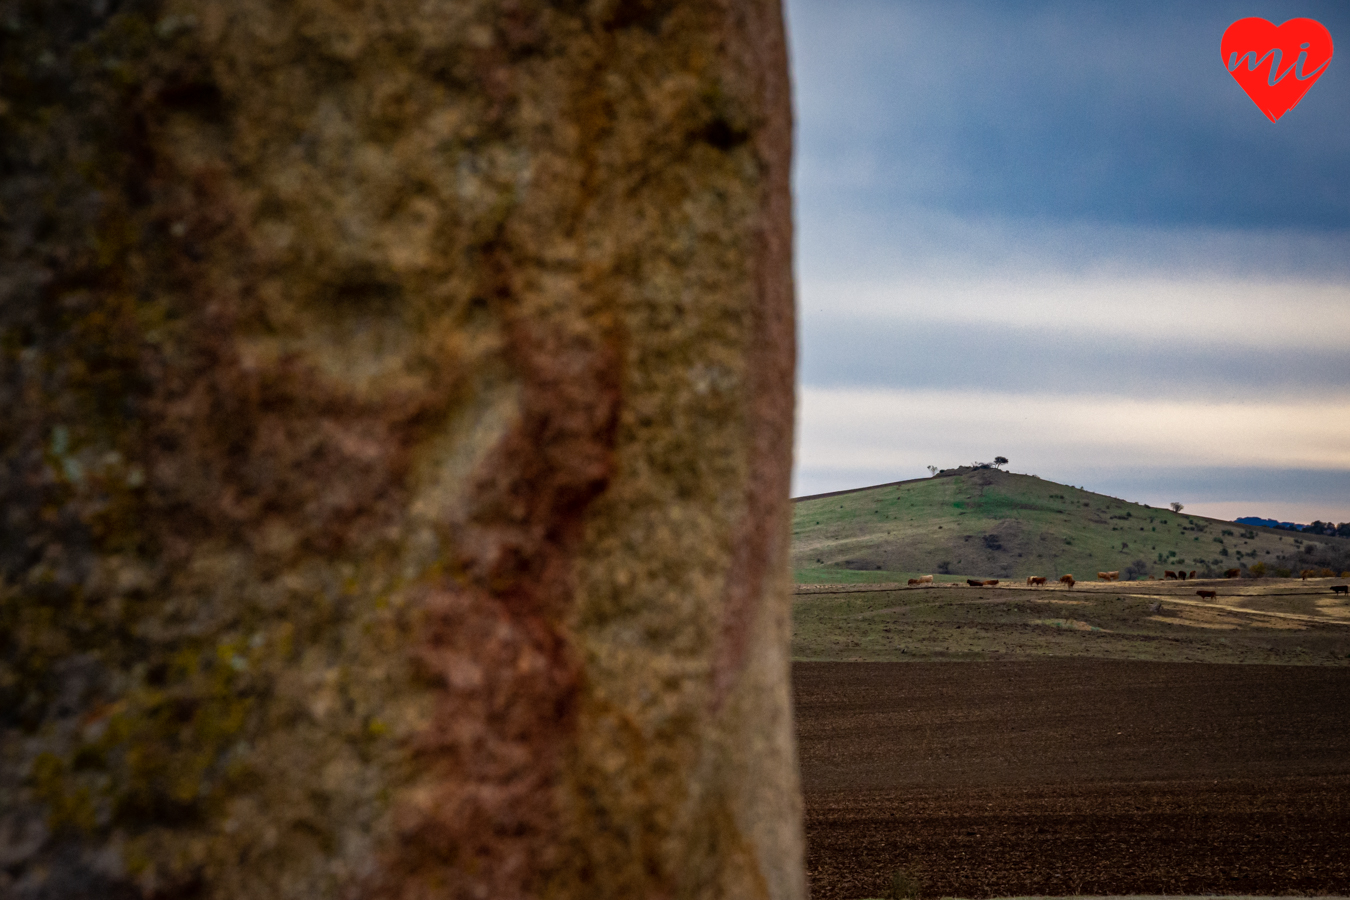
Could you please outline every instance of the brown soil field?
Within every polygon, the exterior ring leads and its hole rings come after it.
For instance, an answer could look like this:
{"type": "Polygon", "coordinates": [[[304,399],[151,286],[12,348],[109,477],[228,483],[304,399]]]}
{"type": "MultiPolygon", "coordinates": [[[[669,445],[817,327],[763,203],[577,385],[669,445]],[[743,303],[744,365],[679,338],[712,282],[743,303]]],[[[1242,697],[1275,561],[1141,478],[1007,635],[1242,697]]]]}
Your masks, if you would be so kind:
{"type": "Polygon", "coordinates": [[[1350,895],[1350,669],[1336,666],[1224,665],[1077,658],[997,662],[795,663],[793,668],[812,898],[883,897],[892,872],[903,867],[919,871],[926,898],[1151,894],[1350,895]]]}

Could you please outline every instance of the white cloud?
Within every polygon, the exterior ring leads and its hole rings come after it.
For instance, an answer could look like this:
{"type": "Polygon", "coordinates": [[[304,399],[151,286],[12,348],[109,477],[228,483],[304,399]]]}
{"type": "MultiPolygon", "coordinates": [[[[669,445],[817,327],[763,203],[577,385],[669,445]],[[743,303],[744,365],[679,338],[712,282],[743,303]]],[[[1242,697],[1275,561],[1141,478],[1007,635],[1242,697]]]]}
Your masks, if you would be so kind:
{"type": "Polygon", "coordinates": [[[1327,470],[1350,469],[1350,391],[1336,398],[1298,402],[1212,403],[1142,400],[1128,397],[1090,398],[1045,394],[1004,394],[980,391],[832,389],[802,388],[797,459],[798,470],[892,471],[895,479],[920,476],[927,464],[947,467],[1004,455],[1016,461],[1016,469],[1054,479],[1054,472],[1080,470],[1086,467],[1132,470],[1171,466],[1246,467],[1284,467],[1327,470]]]}
{"type": "Polygon", "coordinates": [[[843,318],[1006,326],[1084,336],[1115,337],[1189,346],[1340,347],[1350,323],[1350,231],[1309,232],[1119,225],[1085,222],[1020,221],[1006,218],[965,216],[916,207],[873,213],[847,208],[826,208],[808,201],[802,211],[798,282],[804,334],[809,337],[813,325],[843,318]]]}
{"type": "Polygon", "coordinates": [[[995,325],[1103,339],[1125,339],[1174,346],[1178,353],[1196,345],[1265,348],[1286,347],[1335,348],[1344,346],[1344,335],[1350,332],[1350,284],[1292,280],[1079,277],[1046,273],[1031,276],[970,279],[924,277],[888,280],[804,280],[801,291],[804,327],[809,329],[815,320],[845,317],[988,326],[995,325]]]}
{"type": "MultiPolygon", "coordinates": [[[[1344,282],[1350,278],[1350,231],[1240,228],[1127,224],[957,213],[913,203],[870,203],[879,187],[853,194],[816,190],[816,184],[799,171],[800,266],[807,278],[848,278],[861,270],[874,277],[891,278],[902,275],[945,278],[1023,278],[1045,274],[1100,278],[1144,277],[1149,278],[1299,280],[1344,282]]],[[[860,172],[838,172],[834,177],[844,179],[864,177],[869,168],[860,172]]],[[[866,149],[854,151],[858,158],[869,159],[866,149]]]]}

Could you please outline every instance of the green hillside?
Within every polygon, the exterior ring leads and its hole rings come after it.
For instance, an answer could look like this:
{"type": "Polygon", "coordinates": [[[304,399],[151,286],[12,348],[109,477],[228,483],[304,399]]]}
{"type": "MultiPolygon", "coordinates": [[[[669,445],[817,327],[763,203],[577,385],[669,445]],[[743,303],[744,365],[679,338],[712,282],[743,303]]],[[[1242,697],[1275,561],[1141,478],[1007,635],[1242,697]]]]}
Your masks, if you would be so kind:
{"type": "Polygon", "coordinates": [[[1291,532],[1242,525],[1150,507],[1028,476],[989,469],[961,468],[929,478],[794,501],[792,564],[798,583],[836,583],[903,580],[918,574],[987,578],[1057,577],[1070,572],[1080,579],[1094,579],[1097,571],[1114,570],[1161,578],[1166,569],[1183,569],[1213,574],[1261,562],[1274,565],[1283,558],[1286,566],[1311,546],[1316,554],[1330,550],[1343,553],[1350,539],[1318,536],[1305,538],[1291,532]]]}

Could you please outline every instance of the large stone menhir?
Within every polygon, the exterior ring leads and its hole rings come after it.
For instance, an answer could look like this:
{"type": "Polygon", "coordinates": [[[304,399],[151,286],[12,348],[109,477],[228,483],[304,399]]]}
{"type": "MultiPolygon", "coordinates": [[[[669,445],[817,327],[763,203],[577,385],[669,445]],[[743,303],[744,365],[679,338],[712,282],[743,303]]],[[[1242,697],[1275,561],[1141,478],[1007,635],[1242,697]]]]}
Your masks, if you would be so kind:
{"type": "Polygon", "coordinates": [[[783,27],[777,0],[590,1],[338,0],[5,0],[0,5],[0,784],[0,895],[18,898],[803,898],[800,807],[788,696],[787,505],[793,390],[789,100],[783,27]]]}

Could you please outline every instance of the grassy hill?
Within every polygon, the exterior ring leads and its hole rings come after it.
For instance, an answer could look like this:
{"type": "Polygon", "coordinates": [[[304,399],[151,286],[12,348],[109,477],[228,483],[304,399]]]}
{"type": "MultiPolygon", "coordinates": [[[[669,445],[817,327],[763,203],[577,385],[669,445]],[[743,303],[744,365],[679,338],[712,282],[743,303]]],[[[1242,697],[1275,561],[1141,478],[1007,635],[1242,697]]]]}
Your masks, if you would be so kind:
{"type": "Polygon", "coordinates": [[[1165,569],[1197,570],[1202,574],[1255,564],[1297,566],[1297,559],[1350,553],[1350,538],[1305,537],[1292,532],[1249,526],[1146,506],[1029,476],[988,469],[960,469],[929,478],[795,500],[791,562],[798,583],[900,582],[919,574],[935,574],[939,581],[971,578],[1007,578],[1072,573],[1081,579],[1094,579],[1096,571],[1134,569],[1135,575],[1162,577],[1165,569]]]}

